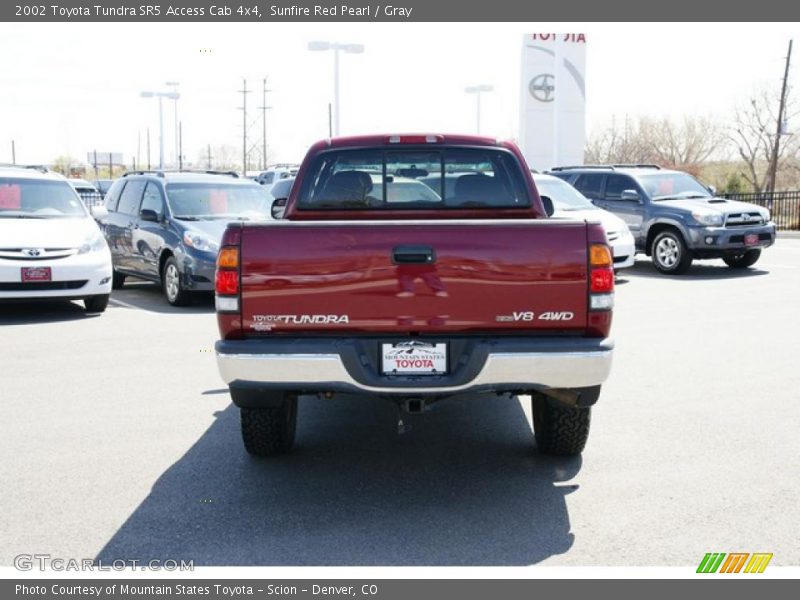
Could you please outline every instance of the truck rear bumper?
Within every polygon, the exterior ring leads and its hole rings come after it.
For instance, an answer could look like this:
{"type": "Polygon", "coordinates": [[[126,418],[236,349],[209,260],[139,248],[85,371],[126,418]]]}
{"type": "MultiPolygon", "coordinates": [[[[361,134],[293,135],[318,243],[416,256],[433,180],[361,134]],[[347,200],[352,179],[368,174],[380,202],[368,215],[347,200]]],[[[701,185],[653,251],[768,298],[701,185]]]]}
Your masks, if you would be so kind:
{"type": "Polygon", "coordinates": [[[382,375],[376,367],[377,352],[372,351],[381,340],[369,339],[340,339],[320,338],[219,341],[216,345],[218,367],[222,378],[231,388],[294,391],[301,393],[344,392],[397,396],[420,395],[445,396],[463,392],[484,392],[525,391],[541,389],[574,389],[598,386],[608,378],[612,362],[613,341],[609,339],[558,337],[479,339],[449,340],[452,348],[450,372],[446,375],[400,376],[382,375]]]}

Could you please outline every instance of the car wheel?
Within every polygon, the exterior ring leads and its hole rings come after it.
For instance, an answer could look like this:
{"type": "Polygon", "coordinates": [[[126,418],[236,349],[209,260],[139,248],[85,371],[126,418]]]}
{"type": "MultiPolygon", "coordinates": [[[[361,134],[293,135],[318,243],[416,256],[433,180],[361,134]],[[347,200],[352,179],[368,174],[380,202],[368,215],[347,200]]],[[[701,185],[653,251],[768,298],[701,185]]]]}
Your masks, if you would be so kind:
{"type": "Polygon", "coordinates": [[[107,307],[110,294],[105,294],[103,295],[97,295],[88,297],[83,299],[86,311],[90,313],[101,313],[105,311],[107,307]]]}
{"type": "Polygon", "coordinates": [[[535,438],[539,452],[549,455],[574,456],[582,453],[588,438],[590,426],[591,408],[564,406],[541,394],[533,393],[532,398],[532,410],[535,438]]]}
{"type": "Polygon", "coordinates": [[[686,272],[691,265],[693,258],[681,236],[676,230],[664,230],[654,237],[651,247],[651,254],[654,266],[659,271],[666,274],[681,274],[686,272]]]}
{"type": "Polygon", "coordinates": [[[185,306],[189,304],[191,300],[190,293],[182,287],[180,273],[177,261],[174,257],[169,257],[165,263],[162,272],[162,285],[165,296],[168,302],[174,306],[185,306]]]}
{"type": "Polygon", "coordinates": [[[744,269],[749,267],[756,263],[760,257],[761,253],[761,249],[752,249],[741,253],[723,257],[723,261],[730,267],[736,269],[744,269]]]}
{"type": "Polygon", "coordinates": [[[112,279],[112,289],[118,289],[122,288],[126,279],[125,275],[118,272],[114,269],[112,279]]]}
{"type": "Polygon", "coordinates": [[[290,451],[295,439],[298,399],[296,395],[286,393],[280,405],[273,407],[265,407],[255,408],[241,407],[240,412],[242,437],[246,451],[253,456],[266,457],[284,454],[290,451]]]}

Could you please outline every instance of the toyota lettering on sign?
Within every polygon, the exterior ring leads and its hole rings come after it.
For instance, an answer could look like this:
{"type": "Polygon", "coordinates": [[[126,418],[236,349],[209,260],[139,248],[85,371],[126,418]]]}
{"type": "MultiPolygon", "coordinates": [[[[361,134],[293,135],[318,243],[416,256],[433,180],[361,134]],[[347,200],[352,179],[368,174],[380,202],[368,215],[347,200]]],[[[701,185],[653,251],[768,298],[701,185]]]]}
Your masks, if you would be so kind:
{"type": "Polygon", "coordinates": [[[581,33],[537,33],[524,35],[522,50],[520,138],[522,152],[530,166],[540,171],[564,164],[583,165],[585,138],[585,61],[586,35],[581,33]]]}

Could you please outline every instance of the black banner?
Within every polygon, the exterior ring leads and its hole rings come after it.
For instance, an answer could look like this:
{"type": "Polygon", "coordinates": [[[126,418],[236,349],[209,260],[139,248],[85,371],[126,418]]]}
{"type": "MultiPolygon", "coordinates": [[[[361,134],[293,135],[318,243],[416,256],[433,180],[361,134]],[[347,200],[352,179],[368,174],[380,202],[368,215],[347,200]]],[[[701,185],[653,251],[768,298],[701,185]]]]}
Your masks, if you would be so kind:
{"type": "Polygon", "coordinates": [[[42,1],[19,0],[0,4],[0,21],[55,22],[154,22],[158,21],[179,22],[550,22],[561,21],[584,22],[675,21],[733,22],[737,21],[776,22],[800,20],[800,3],[781,0],[763,0],[757,3],[727,3],[674,0],[670,2],[642,2],[638,0],[623,0],[558,2],[507,0],[480,1],[476,0],[398,0],[397,4],[370,0],[354,0],[349,3],[329,0],[290,0],[286,2],[262,2],[251,0],[176,0],[164,3],[123,0],[48,0],[42,1]]]}

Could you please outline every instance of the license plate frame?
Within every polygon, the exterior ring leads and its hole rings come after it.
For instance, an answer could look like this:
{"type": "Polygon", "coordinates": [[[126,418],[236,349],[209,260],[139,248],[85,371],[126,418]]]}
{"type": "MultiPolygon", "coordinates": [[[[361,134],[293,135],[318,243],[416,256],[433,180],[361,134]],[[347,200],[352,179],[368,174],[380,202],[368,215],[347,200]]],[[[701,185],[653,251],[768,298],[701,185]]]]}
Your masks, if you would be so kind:
{"type": "Polygon", "coordinates": [[[744,237],[744,246],[754,246],[759,244],[759,238],[758,234],[746,234],[744,237]]]}
{"type": "Polygon", "coordinates": [[[448,367],[449,348],[447,342],[423,342],[416,340],[405,340],[397,342],[380,342],[380,366],[382,375],[393,375],[434,376],[447,374],[448,367]]]}
{"type": "Polygon", "coordinates": [[[21,267],[21,273],[20,271],[21,281],[25,283],[48,282],[52,281],[52,271],[51,267],[40,267],[21,267]]]}

